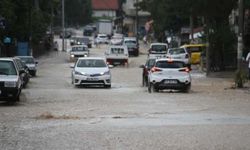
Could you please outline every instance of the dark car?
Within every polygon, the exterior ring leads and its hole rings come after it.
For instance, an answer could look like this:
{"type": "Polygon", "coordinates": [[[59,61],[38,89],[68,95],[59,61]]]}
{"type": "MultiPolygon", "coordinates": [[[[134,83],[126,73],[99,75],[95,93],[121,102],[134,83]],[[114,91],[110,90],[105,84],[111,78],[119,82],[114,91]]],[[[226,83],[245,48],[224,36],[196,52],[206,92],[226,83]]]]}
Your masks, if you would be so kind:
{"type": "Polygon", "coordinates": [[[37,70],[37,66],[38,62],[34,60],[36,59],[33,58],[33,56],[19,56],[17,57],[21,59],[21,61],[23,61],[28,68],[29,72],[30,75],[35,76],[36,76],[37,70]]]}
{"type": "Polygon", "coordinates": [[[92,35],[94,31],[92,27],[90,26],[88,26],[84,28],[83,35],[86,36],[92,36],[92,35]]]}
{"type": "Polygon", "coordinates": [[[22,81],[22,87],[25,88],[28,83],[30,79],[29,69],[23,61],[21,61],[21,59],[17,57],[15,58],[14,59],[15,63],[16,61],[17,67],[20,69],[18,70],[22,70],[22,73],[20,74],[22,81]]]}
{"type": "Polygon", "coordinates": [[[123,44],[127,46],[129,54],[129,55],[138,56],[139,56],[139,44],[137,43],[137,39],[134,37],[128,37],[124,38],[123,44]]]}
{"type": "Polygon", "coordinates": [[[154,66],[156,59],[157,58],[148,58],[145,64],[146,65],[142,65],[139,67],[143,69],[142,76],[142,86],[148,86],[148,73],[153,66],[154,66]]]}
{"type": "Polygon", "coordinates": [[[89,48],[92,48],[92,44],[91,40],[87,37],[72,37],[71,40],[70,44],[71,46],[78,45],[85,45],[89,48]]]}

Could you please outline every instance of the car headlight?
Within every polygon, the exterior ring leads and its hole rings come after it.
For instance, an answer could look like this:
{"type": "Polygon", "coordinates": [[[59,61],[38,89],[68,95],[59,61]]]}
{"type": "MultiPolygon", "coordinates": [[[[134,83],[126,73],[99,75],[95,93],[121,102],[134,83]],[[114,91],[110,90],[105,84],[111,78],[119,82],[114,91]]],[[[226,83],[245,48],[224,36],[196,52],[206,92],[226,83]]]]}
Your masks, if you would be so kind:
{"type": "Polygon", "coordinates": [[[81,75],[85,76],[87,74],[83,73],[80,72],[76,71],[75,71],[75,75],[81,75]]]}
{"type": "Polygon", "coordinates": [[[70,56],[73,58],[76,56],[72,55],[70,56]]]}
{"type": "Polygon", "coordinates": [[[101,75],[110,75],[110,71],[106,71],[106,72],[101,73],[101,75]]]}
{"type": "Polygon", "coordinates": [[[17,86],[17,82],[13,81],[7,81],[9,82],[5,82],[4,85],[6,87],[16,87],[17,86]]]}

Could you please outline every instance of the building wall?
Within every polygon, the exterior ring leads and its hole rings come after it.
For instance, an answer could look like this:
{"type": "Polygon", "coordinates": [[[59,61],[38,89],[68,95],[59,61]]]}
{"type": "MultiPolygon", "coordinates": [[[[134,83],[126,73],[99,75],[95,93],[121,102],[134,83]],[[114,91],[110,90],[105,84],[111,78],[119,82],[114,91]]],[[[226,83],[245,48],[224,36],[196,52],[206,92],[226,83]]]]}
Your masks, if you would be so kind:
{"type": "Polygon", "coordinates": [[[102,17],[106,16],[107,17],[111,17],[115,18],[116,16],[116,11],[112,10],[94,10],[93,12],[93,16],[96,17],[102,17]]]}

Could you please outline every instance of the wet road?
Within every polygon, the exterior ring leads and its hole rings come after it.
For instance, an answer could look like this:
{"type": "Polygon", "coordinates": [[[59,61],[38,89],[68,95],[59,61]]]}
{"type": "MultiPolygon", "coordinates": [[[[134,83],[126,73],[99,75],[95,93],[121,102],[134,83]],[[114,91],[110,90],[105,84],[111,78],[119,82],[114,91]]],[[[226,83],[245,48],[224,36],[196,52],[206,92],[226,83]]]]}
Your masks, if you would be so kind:
{"type": "MultiPolygon", "coordinates": [[[[22,101],[13,106],[9,106],[3,103],[0,104],[0,149],[3,150],[36,150],[51,149],[55,150],[68,149],[101,150],[164,150],[168,149],[189,150],[221,150],[250,149],[250,99],[248,90],[237,90],[227,89],[232,83],[230,79],[208,78],[198,71],[194,70],[192,74],[193,80],[191,92],[187,94],[176,92],[165,92],[149,94],[146,88],[141,86],[141,75],[142,71],[138,66],[145,62],[146,55],[142,55],[138,58],[134,57],[130,58],[130,64],[128,68],[118,67],[112,69],[112,89],[94,88],[75,88],[71,83],[70,75],[71,69],[68,62],[69,54],[65,52],[53,52],[49,55],[39,58],[39,66],[38,77],[32,78],[27,88],[22,91],[21,100],[22,101]]],[[[91,56],[103,56],[106,45],[99,48],[95,48],[91,49],[91,56]]]]}

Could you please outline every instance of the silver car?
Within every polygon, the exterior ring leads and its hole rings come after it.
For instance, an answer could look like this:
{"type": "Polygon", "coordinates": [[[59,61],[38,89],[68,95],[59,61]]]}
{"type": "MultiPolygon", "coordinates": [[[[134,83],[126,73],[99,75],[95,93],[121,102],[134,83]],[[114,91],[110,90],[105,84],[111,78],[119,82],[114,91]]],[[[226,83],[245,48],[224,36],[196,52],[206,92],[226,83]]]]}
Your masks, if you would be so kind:
{"type": "Polygon", "coordinates": [[[190,57],[188,53],[185,48],[170,48],[169,50],[168,48],[167,54],[167,58],[176,60],[184,62],[186,65],[190,66],[191,60],[190,62],[190,57]]]}
{"type": "Polygon", "coordinates": [[[12,58],[0,58],[0,101],[5,101],[14,102],[19,101],[19,96],[21,92],[22,88],[22,83],[21,74],[25,71],[23,70],[19,70],[17,65],[14,59],[12,58]]]}
{"type": "Polygon", "coordinates": [[[184,92],[189,92],[191,85],[191,77],[189,68],[185,67],[185,64],[181,61],[164,58],[162,59],[157,59],[154,65],[149,72],[148,79],[148,91],[151,92],[158,92],[159,90],[170,89],[176,90],[180,90],[184,92]]]}
{"type": "Polygon", "coordinates": [[[79,58],[75,64],[72,71],[72,84],[76,85],[74,86],[87,85],[101,85],[107,88],[111,88],[111,75],[110,71],[109,66],[108,67],[104,58],[94,57],[89,57],[87,58],[79,58]]]}

